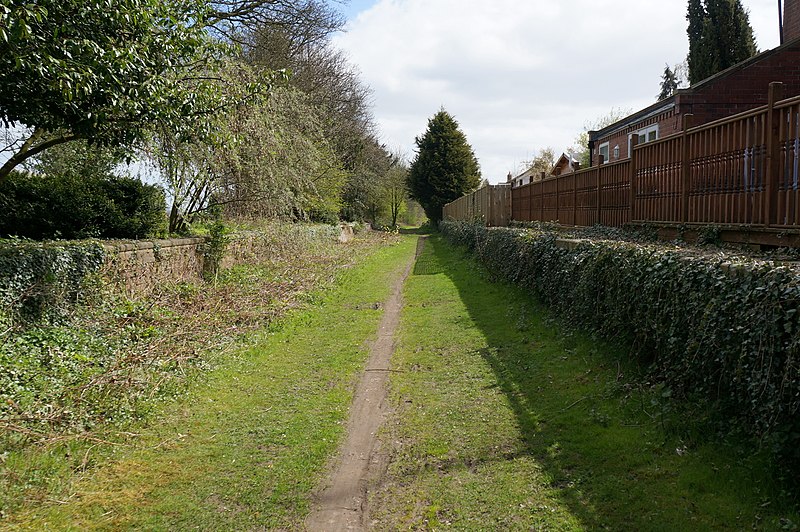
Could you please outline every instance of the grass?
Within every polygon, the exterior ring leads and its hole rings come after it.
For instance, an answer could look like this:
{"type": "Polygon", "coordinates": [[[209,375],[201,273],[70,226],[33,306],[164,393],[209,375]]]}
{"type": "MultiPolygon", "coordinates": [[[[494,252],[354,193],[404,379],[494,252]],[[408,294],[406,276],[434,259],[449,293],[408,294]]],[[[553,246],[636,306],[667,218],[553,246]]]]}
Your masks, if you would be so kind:
{"type": "Polygon", "coordinates": [[[739,530],[743,529],[796,530],[797,514],[774,480],[766,457],[748,452],[747,446],[704,435],[688,421],[660,388],[642,383],[642,372],[627,362],[624,351],[563,328],[537,302],[516,287],[488,282],[486,273],[460,251],[432,236],[405,287],[406,306],[401,321],[401,339],[392,365],[391,400],[397,413],[385,436],[396,444],[385,486],[371,498],[371,514],[378,530],[455,528],[465,530],[739,530]]]}
{"type": "Polygon", "coordinates": [[[309,295],[335,282],[341,272],[382,246],[398,240],[388,234],[368,233],[344,246],[336,241],[338,234],[332,227],[270,223],[251,235],[252,248],[234,251],[242,264],[221,272],[213,284],[200,282],[158,286],[152,293],[140,294],[133,299],[117,292],[99,278],[81,294],[82,302],[55,322],[44,320],[0,332],[0,522],[23,504],[33,505],[62,500],[72,478],[89,473],[115,445],[127,445],[143,425],[159,415],[164,406],[183,393],[190,382],[201,378],[253,332],[262,329],[291,310],[307,304],[309,295]]]}
{"type": "MultiPolygon", "coordinates": [[[[82,467],[80,457],[71,460],[77,471],[72,477],[60,475],[62,485],[49,489],[60,496],[30,501],[0,522],[4,528],[37,530],[44,528],[85,530],[150,529],[162,530],[195,528],[232,530],[298,528],[307,512],[311,493],[325,472],[325,467],[342,434],[355,379],[368,354],[367,341],[374,336],[382,313],[374,304],[387,298],[390,280],[413,255],[414,239],[406,238],[367,254],[367,259],[352,258],[358,264],[337,274],[336,288],[304,296],[305,306],[292,312],[289,317],[271,323],[263,332],[249,335],[243,347],[214,359],[215,369],[208,372],[179,400],[167,403],[161,410],[158,423],[138,431],[97,457],[98,463],[82,467]]],[[[62,464],[63,444],[37,452],[41,472],[49,459],[62,464]]],[[[25,454],[6,457],[4,471],[24,471],[25,454]]],[[[244,268],[231,273],[229,279],[252,279],[257,272],[244,268]]]]}

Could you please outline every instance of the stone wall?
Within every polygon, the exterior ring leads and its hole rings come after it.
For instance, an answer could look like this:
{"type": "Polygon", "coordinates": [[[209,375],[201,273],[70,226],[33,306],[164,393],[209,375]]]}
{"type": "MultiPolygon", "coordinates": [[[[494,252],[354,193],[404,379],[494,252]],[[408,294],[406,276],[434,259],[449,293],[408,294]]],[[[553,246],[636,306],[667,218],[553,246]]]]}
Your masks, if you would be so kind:
{"type": "Polygon", "coordinates": [[[105,277],[117,284],[118,288],[133,293],[151,292],[155,287],[164,282],[196,281],[201,278],[203,270],[203,246],[206,238],[181,238],[165,240],[103,243],[106,253],[105,277]]]}
{"type": "MultiPolygon", "coordinates": [[[[118,289],[137,294],[147,294],[162,283],[196,282],[202,278],[204,266],[204,247],[207,237],[147,241],[119,242],[107,242],[103,244],[106,252],[105,277],[116,284],[118,289]]],[[[231,234],[221,265],[223,269],[237,265],[257,263],[282,254],[292,253],[306,244],[300,234],[300,230],[291,226],[284,226],[273,234],[255,231],[247,231],[231,234]]],[[[324,236],[318,234],[317,238],[338,238],[339,242],[347,242],[353,238],[353,227],[344,223],[338,231],[334,228],[324,229],[324,236]]]]}

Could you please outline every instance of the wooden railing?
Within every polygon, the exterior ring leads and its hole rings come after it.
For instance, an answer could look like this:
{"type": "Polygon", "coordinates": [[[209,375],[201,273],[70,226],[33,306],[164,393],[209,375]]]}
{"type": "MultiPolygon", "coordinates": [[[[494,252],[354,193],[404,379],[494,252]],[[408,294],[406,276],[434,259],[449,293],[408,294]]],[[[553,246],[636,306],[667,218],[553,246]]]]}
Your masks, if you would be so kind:
{"type": "Polygon", "coordinates": [[[770,84],[768,104],[748,112],[697,127],[691,127],[691,115],[685,115],[682,133],[637,146],[635,134],[630,158],[617,162],[593,167],[563,176],[545,179],[512,190],[512,219],[520,221],[552,221],[567,225],[588,226],[598,224],[617,227],[631,222],[638,223],[748,225],[757,227],[800,228],[800,183],[798,177],[800,162],[800,97],[781,100],[782,84],[770,84]]]}
{"type": "Polygon", "coordinates": [[[462,197],[444,206],[443,214],[444,219],[459,220],[481,220],[488,226],[502,227],[509,224],[511,213],[511,187],[507,185],[490,185],[481,188],[471,194],[462,197]]]}

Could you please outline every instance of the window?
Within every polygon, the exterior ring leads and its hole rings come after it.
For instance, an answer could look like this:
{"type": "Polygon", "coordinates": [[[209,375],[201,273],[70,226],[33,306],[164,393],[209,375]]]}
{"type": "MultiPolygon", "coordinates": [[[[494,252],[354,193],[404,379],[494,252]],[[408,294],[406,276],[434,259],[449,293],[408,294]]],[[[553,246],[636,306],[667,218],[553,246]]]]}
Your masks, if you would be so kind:
{"type": "MultiPolygon", "coordinates": [[[[642,144],[654,141],[658,139],[658,135],[659,129],[658,124],[654,124],[636,132],[635,134],[638,135],[638,144],[642,144]]],[[[629,155],[631,151],[631,141],[632,135],[629,135],[628,149],[629,155]]]]}
{"type": "Polygon", "coordinates": [[[607,163],[609,160],[609,143],[607,142],[602,144],[601,144],[598,149],[598,155],[601,156],[602,160],[603,163],[607,163]]]}
{"type": "Polygon", "coordinates": [[[613,156],[615,160],[619,159],[620,155],[620,149],[619,145],[615,145],[613,151],[613,156]]]}

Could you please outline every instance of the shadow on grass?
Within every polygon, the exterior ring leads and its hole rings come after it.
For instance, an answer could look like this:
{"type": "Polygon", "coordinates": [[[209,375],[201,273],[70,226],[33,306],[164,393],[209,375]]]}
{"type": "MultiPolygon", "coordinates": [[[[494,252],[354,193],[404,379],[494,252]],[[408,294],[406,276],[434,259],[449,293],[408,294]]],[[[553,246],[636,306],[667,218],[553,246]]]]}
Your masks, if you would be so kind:
{"type": "Polygon", "coordinates": [[[409,235],[429,235],[437,232],[432,226],[427,223],[421,226],[417,227],[399,227],[400,234],[409,235]]]}
{"type": "Polygon", "coordinates": [[[484,334],[488,346],[479,353],[490,366],[515,415],[524,444],[522,452],[539,462],[550,480],[550,487],[569,511],[589,529],[636,530],[688,530],[768,528],[780,521],[768,499],[769,481],[759,457],[742,458],[740,450],[711,443],[684,442],[677,431],[664,431],[663,421],[667,407],[658,392],[637,385],[638,370],[625,360],[625,352],[563,328],[525,289],[482,279],[471,259],[463,260],[464,253],[436,237],[428,239],[426,252],[422,256],[414,274],[445,274],[454,283],[474,325],[484,334]]]}

